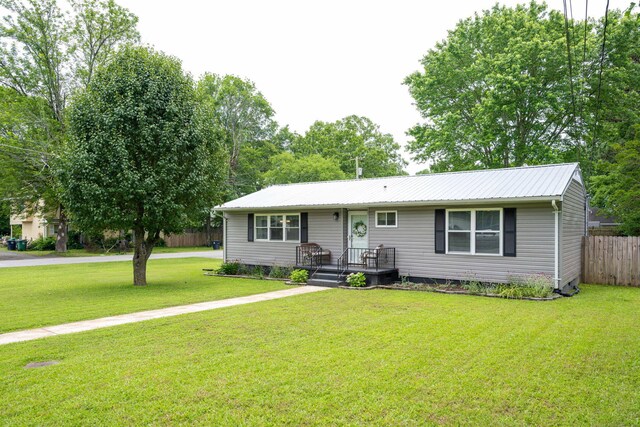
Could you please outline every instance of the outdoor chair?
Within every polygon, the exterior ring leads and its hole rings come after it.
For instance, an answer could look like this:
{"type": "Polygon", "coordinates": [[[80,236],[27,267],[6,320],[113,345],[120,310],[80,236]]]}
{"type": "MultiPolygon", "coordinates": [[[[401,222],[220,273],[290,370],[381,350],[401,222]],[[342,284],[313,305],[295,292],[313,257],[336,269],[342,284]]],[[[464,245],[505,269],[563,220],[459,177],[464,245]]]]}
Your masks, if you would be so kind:
{"type": "Polygon", "coordinates": [[[330,264],[331,254],[329,250],[321,248],[317,243],[302,243],[300,247],[302,254],[302,258],[305,264],[330,264]]]}
{"type": "Polygon", "coordinates": [[[368,267],[378,267],[380,259],[385,252],[384,249],[384,245],[380,243],[375,249],[371,250],[364,251],[361,256],[363,266],[368,267]]]}

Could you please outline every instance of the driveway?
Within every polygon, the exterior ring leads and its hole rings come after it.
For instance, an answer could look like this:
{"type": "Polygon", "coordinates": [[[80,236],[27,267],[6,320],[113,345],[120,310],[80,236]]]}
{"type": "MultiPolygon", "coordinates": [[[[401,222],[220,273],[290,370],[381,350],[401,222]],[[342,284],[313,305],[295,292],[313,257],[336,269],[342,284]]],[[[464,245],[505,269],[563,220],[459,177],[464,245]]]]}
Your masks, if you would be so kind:
{"type": "MultiPolygon", "coordinates": [[[[26,267],[48,265],[57,265],[87,263],[131,261],[134,255],[111,255],[83,257],[72,257],[44,258],[33,256],[27,258],[22,255],[15,256],[16,259],[4,260],[0,261],[0,268],[13,267],[26,267]]],[[[161,259],[184,258],[196,257],[218,259],[222,259],[222,250],[209,250],[205,251],[156,254],[152,254],[150,259],[161,259]]],[[[13,252],[7,252],[2,255],[9,254],[13,252]]]]}

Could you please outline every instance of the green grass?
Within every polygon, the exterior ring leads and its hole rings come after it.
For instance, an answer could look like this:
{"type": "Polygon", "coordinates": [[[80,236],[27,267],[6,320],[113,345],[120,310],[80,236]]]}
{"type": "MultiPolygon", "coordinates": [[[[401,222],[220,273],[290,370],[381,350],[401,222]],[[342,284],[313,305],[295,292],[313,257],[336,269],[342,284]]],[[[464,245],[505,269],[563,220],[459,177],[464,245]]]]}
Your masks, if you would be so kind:
{"type": "Polygon", "coordinates": [[[148,287],[136,287],[132,285],[132,262],[118,262],[7,268],[0,268],[0,333],[10,331],[37,327],[183,304],[241,296],[287,288],[282,282],[258,280],[212,277],[203,275],[202,268],[214,268],[220,265],[220,260],[200,258],[149,260],[147,273],[148,287]]]}
{"type": "MultiPolygon", "coordinates": [[[[29,255],[38,256],[53,256],[70,257],[93,256],[101,256],[122,255],[124,254],[120,252],[116,248],[108,253],[100,251],[90,251],[86,249],[69,249],[67,252],[59,254],[54,251],[41,251],[29,250],[25,252],[21,252],[29,255]]],[[[212,247],[198,246],[194,246],[190,247],[158,247],[153,249],[153,254],[172,253],[194,252],[207,251],[212,251],[212,247]]],[[[6,247],[0,247],[0,253],[8,251],[6,247]]],[[[133,254],[132,249],[126,254],[133,254]]]]}
{"type": "Polygon", "coordinates": [[[335,290],[10,345],[0,346],[0,417],[5,425],[459,425],[584,425],[613,426],[640,424],[640,309],[640,288],[585,286],[579,296],[550,302],[534,302],[404,291],[355,291],[335,290]],[[59,360],[59,365],[25,370],[27,362],[59,360]]]}

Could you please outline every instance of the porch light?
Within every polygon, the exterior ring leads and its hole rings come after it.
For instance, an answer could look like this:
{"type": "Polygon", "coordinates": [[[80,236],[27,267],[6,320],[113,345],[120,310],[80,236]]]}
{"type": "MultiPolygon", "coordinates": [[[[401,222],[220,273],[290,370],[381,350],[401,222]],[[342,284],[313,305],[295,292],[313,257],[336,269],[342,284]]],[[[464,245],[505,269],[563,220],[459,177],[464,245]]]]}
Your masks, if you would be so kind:
{"type": "Polygon", "coordinates": [[[338,213],[337,211],[333,213],[333,217],[334,221],[338,221],[339,219],[339,211],[338,213]]]}

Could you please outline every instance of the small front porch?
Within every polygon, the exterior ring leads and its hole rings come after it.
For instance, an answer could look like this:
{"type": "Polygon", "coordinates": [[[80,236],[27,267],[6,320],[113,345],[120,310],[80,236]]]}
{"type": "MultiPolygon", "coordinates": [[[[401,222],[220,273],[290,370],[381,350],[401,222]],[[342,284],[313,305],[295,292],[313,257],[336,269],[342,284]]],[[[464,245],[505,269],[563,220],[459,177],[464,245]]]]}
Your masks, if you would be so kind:
{"type": "Polygon", "coordinates": [[[309,270],[309,285],[337,286],[346,282],[346,277],[352,273],[362,272],[366,275],[368,285],[388,284],[398,280],[399,276],[395,263],[396,249],[380,245],[374,248],[347,248],[335,261],[331,253],[315,243],[308,243],[296,247],[296,267],[309,270]]]}

